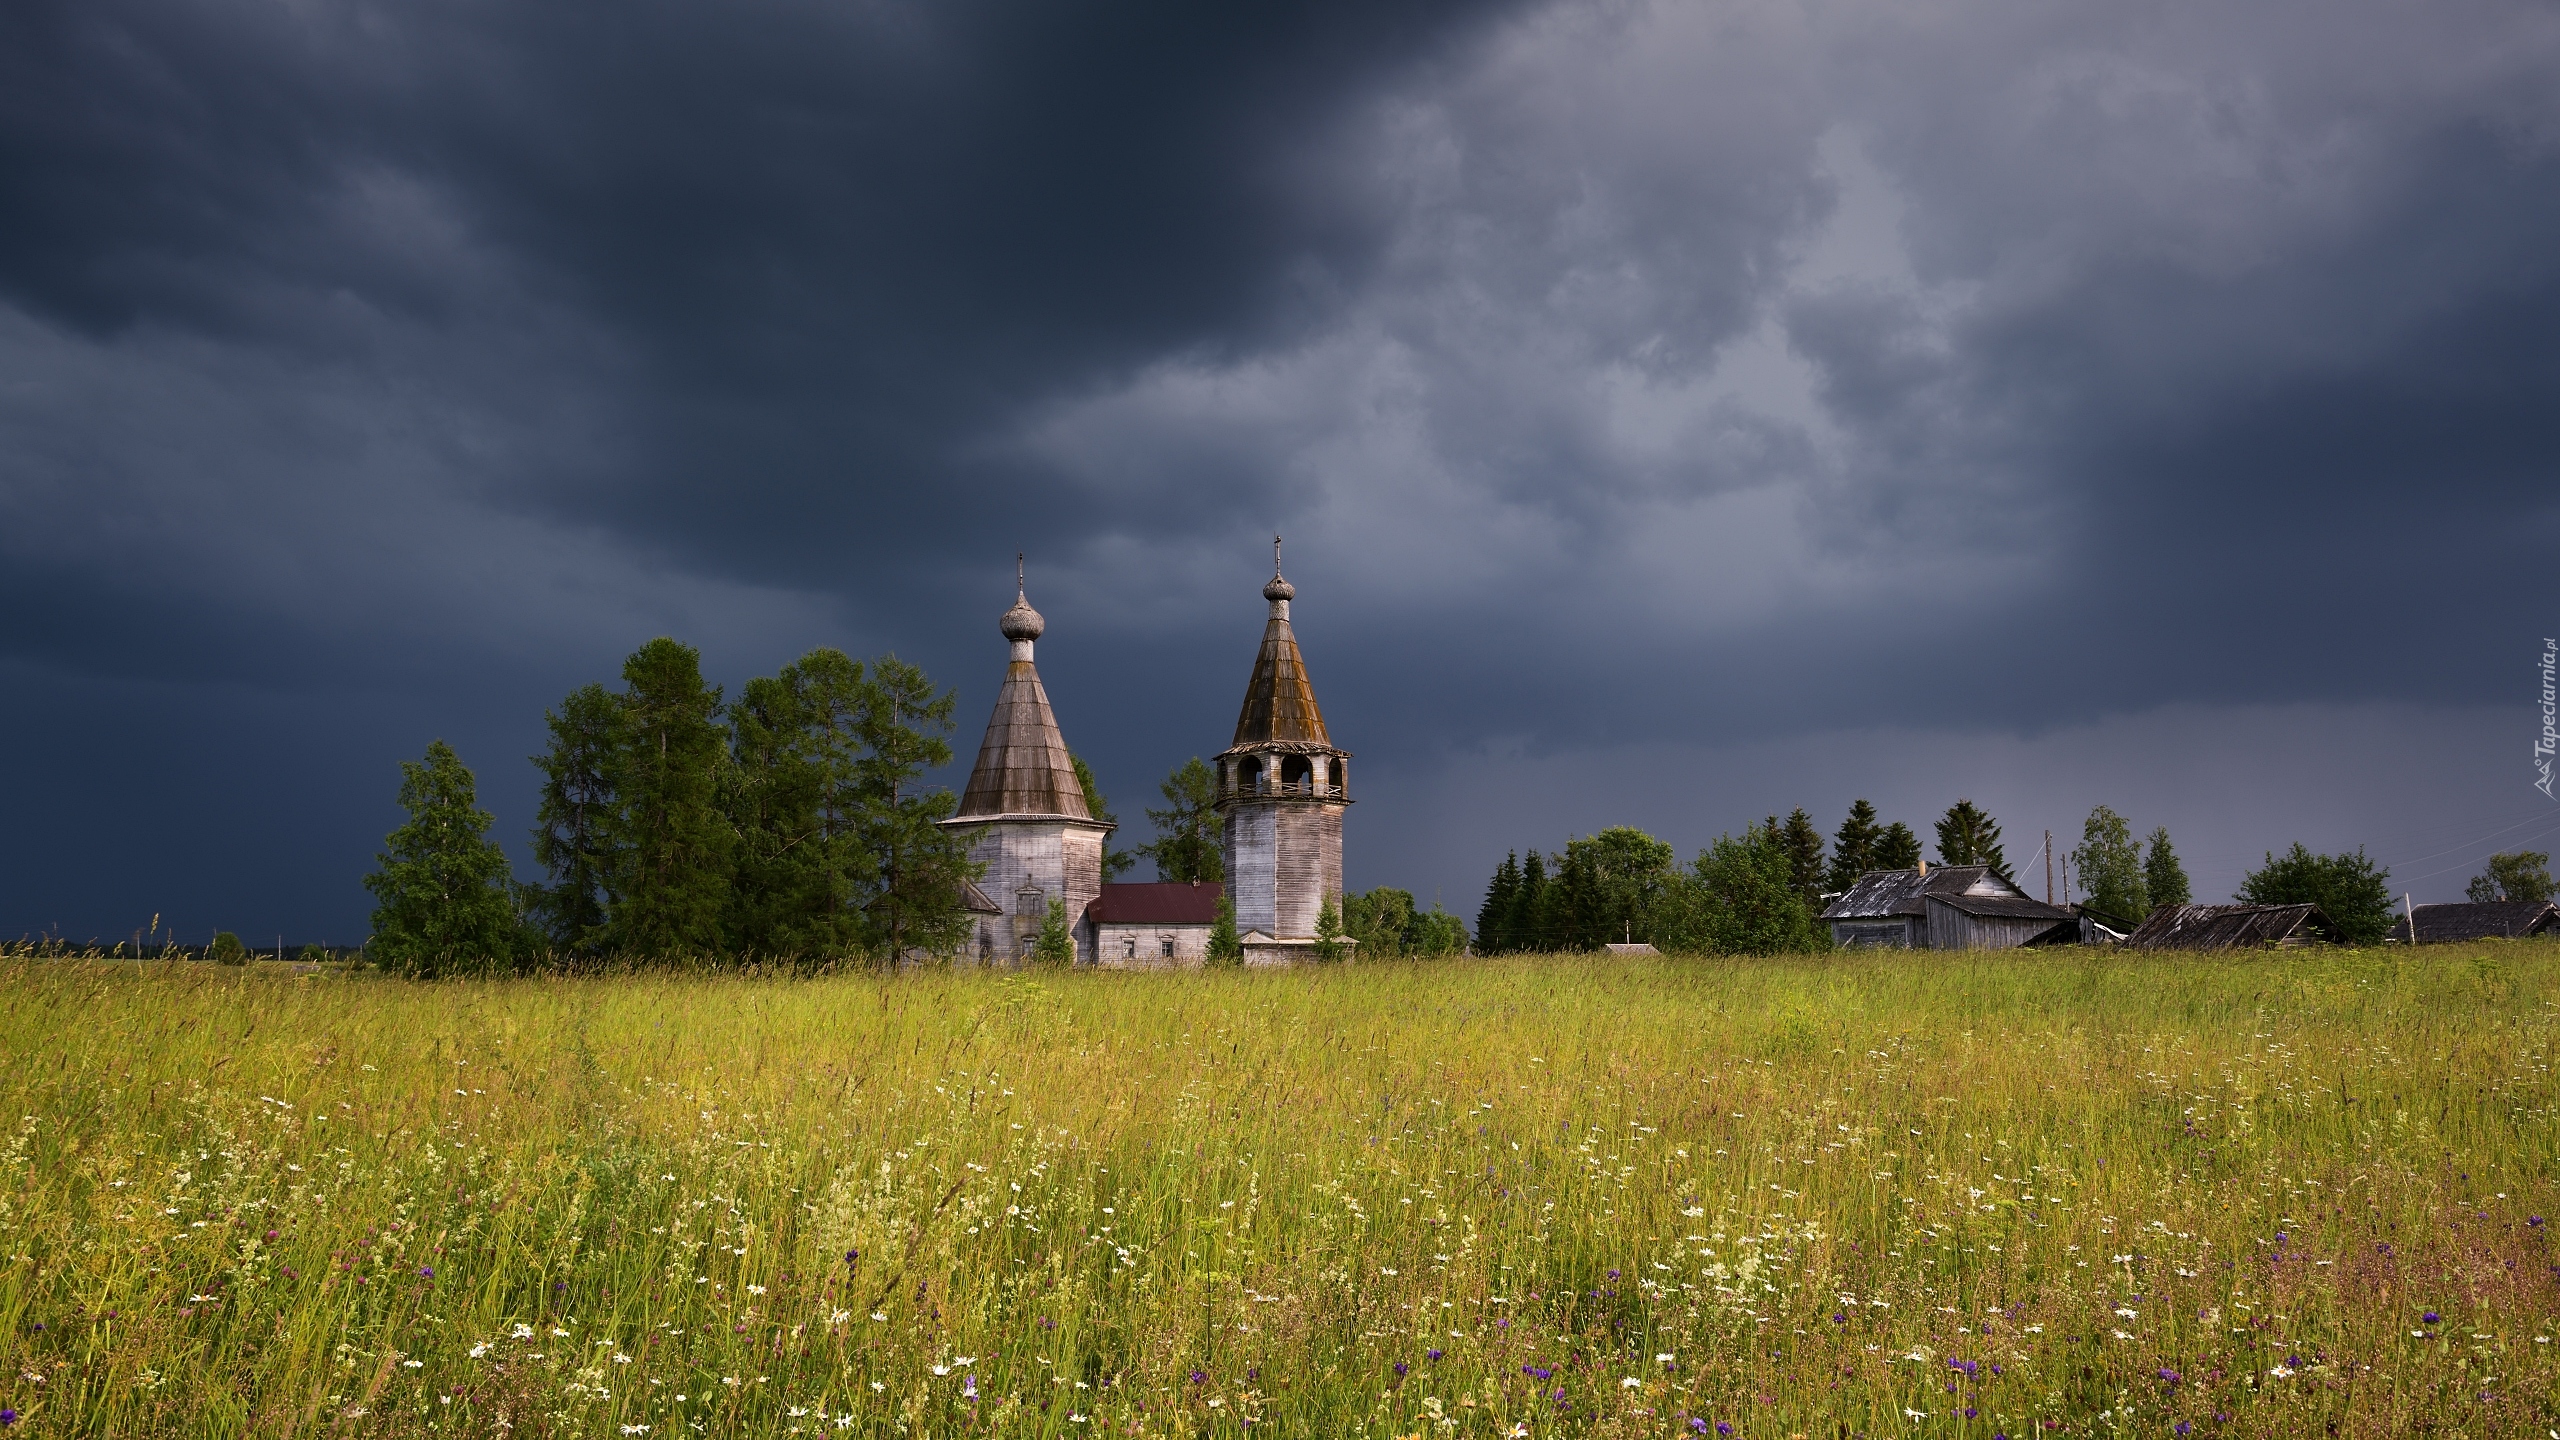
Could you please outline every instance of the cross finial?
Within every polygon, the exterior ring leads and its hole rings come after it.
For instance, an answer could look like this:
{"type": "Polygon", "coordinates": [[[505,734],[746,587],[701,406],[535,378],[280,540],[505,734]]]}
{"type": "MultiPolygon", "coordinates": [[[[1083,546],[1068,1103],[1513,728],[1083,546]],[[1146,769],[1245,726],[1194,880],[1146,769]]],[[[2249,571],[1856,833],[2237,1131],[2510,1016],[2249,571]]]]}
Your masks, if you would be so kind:
{"type": "Polygon", "coordinates": [[[1017,551],[1017,583],[1018,593],[1026,593],[1024,564],[1025,560],[1024,552],[1017,551]]]}
{"type": "Polygon", "coordinates": [[[1281,548],[1282,538],[1279,534],[1275,533],[1274,541],[1275,577],[1279,576],[1281,572],[1281,548]]]}

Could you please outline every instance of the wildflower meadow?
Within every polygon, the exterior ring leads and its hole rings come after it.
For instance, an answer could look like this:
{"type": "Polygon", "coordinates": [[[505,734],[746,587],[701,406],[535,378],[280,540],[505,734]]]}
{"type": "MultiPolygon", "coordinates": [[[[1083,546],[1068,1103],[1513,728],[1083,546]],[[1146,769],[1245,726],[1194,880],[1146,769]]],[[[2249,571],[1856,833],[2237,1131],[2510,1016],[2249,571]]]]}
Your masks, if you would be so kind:
{"type": "Polygon", "coordinates": [[[416,982],[376,974],[15,956],[0,961],[7,1100],[0,1177],[0,1415],[12,1435],[1017,1436],[2543,1436],[2560,1428],[2554,1048],[2560,945],[2164,957],[2078,951],[1717,959],[1522,956],[1251,973],[671,974],[416,982]]]}

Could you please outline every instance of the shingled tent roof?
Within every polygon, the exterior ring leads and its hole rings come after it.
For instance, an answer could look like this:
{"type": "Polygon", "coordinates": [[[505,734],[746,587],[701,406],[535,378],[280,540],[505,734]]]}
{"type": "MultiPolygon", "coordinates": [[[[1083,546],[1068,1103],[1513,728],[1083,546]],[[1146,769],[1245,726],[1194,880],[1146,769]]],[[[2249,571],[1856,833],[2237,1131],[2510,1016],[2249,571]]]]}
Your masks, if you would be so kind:
{"type": "Polygon", "coordinates": [[[1268,621],[1233,739],[1233,747],[1276,742],[1330,747],[1331,743],[1287,615],[1275,613],[1268,621]]]}
{"type": "MultiPolygon", "coordinates": [[[[2414,907],[2419,943],[2463,942],[2491,938],[2520,938],[2560,930],[2560,907],[2550,902],[2506,901],[2479,903],[2448,903],[2414,907]]],[[[2405,913],[2394,924],[2390,938],[2405,944],[2409,939],[2409,919],[2405,913]]]]}
{"type": "Polygon", "coordinates": [[[958,810],[958,818],[1027,814],[1092,819],[1035,665],[1026,659],[1011,662],[958,810]]]}
{"type": "Polygon", "coordinates": [[[2165,906],[2156,909],[2124,942],[2127,947],[2142,949],[2209,950],[2293,945],[2334,939],[2335,931],[2328,918],[2313,904],[2270,906],[2237,904],[2165,906]]]}

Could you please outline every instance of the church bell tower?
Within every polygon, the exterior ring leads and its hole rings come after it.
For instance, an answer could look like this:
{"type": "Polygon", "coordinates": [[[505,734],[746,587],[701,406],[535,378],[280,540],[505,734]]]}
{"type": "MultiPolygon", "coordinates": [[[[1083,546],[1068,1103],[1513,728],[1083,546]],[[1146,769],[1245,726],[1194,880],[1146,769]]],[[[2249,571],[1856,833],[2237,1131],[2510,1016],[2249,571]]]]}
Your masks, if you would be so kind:
{"type": "Polygon", "coordinates": [[[1215,758],[1226,873],[1248,964],[1284,964],[1310,956],[1320,909],[1329,897],[1339,907],[1342,889],[1342,823],[1348,799],[1347,753],[1331,744],[1289,617],[1295,589],[1280,573],[1278,540],[1275,536],[1275,574],[1262,592],[1269,605],[1266,626],[1231,746],[1215,758]]]}

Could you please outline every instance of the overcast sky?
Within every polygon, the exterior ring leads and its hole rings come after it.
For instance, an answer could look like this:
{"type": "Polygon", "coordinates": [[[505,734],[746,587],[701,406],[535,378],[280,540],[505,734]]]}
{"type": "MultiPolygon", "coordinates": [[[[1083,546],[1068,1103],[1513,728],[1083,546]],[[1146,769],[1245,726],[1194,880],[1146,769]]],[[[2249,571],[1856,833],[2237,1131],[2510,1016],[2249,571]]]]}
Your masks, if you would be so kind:
{"type": "Polygon", "coordinates": [[[117,938],[148,924],[353,943],[403,760],[442,735],[463,753],[523,875],[544,708],[662,632],[694,644],[729,689],[815,646],[906,656],[959,693],[964,766],[1001,676],[1014,551],[1028,550],[1043,672],[1069,743],[1093,760],[1134,844],[1161,775],[1227,743],[1259,633],[1271,534],[1286,532],[1300,637],[1337,742],[1356,753],[1346,881],[1404,886],[1470,917],[1502,853],[1630,822],[1683,848],[1801,804],[1829,831],[1858,795],[1920,830],[1960,795],[1995,813],[2018,865],[2101,802],[2174,835],[2207,899],[2270,847],[2369,848],[2420,901],[2454,898],[2490,849],[2560,838],[2560,809],[2532,788],[2542,639],[2560,628],[2560,9],[2521,0],[1390,4],[614,3],[28,0],[0,16],[0,932],[117,938]]]}

